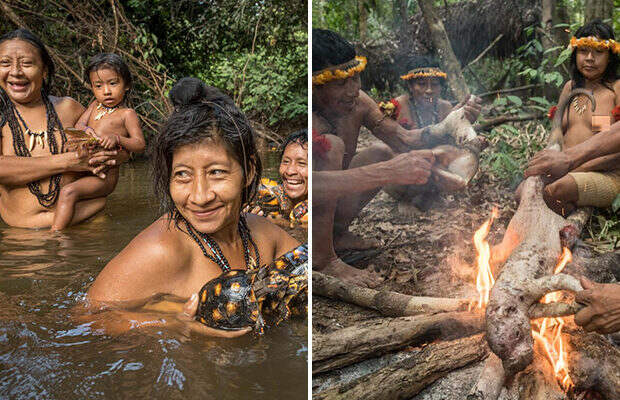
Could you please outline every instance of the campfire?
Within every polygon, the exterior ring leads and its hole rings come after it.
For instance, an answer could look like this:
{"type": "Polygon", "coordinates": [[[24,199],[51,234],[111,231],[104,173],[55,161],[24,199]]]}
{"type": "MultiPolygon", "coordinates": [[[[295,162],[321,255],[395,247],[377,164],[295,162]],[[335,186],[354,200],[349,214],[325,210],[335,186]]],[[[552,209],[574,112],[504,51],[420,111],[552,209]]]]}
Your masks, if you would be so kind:
{"type": "Polygon", "coordinates": [[[497,208],[475,233],[473,240],[476,252],[474,276],[477,298],[457,298],[423,297],[357,287],[313,271],[313,294],[356,304],[379,312],[384,316],[329,333],[313,335],[313,390],[315,399],[395,399],[426,398],[421,392],[439,380],[435,395],[440,398],[495,399],[620,399],[620,351],[601,335],[587,334],[573,323],[572,316],[581,306],[572,302],[572,293],[581,289],[579,281],[568,273],[582,272],[589,267],[571,261],[571,249],[589,215],[587,210],[579,210],[566,220],[547,208],[542,198],[542,182],[537,178],[529,178],[526,182],[518,209],[508,225],[501,243],[492,247],[486,239],[498,214],[497,208]],[[454,386],[464,390],[461,396],[454,397],[454,386]],[[442,382],[453,388],[442,393],[442,382]]]}

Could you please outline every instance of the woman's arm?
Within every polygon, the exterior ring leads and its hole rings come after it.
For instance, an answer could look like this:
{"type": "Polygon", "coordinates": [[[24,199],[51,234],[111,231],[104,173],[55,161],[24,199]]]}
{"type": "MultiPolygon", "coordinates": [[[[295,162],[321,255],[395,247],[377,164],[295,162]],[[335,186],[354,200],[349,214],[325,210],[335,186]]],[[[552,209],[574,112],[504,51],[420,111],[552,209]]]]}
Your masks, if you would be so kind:
{"type": "Polygon", "coordinates": [[[80,117],[76,123],[75,124],[75,128],[78,129],[85,131],[90,134],[95,134],[94,130],[87,125],[91,115],[96,106],[96,102],[92,102],[86,110],[80,117]]]}
{"type": "Polygon", "coordinates": [[[132,329],[156,326],[199,333],[209,336],[236,337],[248,332],[250,330],[232,331],[222,331],[207,327],[194,319],[198,304],[197,294],[192,295],[182,307],[169,307],[169,312],[153,312],[153,307],[143,308],[150,300],[170,291],[170,287],[174,285],[177,278],[182,279],[184,266],[191,262],[191,255],[184,251],[167,228],[167,221],[160,219],[142,232],[124,249],[106,265],[90,288],[87,297],[88,305],[86,309],[77,309],[78,321],[92,323],[92,325],[109,333],[118,334],[132,329]]]}

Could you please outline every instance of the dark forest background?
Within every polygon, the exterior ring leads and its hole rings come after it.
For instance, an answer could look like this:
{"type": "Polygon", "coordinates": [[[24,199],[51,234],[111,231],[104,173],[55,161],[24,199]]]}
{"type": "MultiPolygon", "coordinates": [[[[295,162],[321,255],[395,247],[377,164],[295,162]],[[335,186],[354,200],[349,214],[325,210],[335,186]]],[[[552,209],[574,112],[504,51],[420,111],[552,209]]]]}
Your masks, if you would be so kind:
{"type": "Polygon", "coordinates": [[[260,136],[274,139],[307,125],[307,43],[308,39],[307,2],[303,0],[282,1],[278,0],[209,0],[205,1],[183,0],[0,0],[0,33],[5,33],[20,26],[28,28],[40,37],[51,50],[57,69],[54,94],[73,97],[86,106],[92,97],[82,79],[84,68],[91,56],[100,52],[116,52],[129,63],[135,84],[131,103],[142,118],[147,135],[153,133],[170,110],[167,93],[176,80],[184,76],[196,76],[228,93],[252,120],[260,136]]]}

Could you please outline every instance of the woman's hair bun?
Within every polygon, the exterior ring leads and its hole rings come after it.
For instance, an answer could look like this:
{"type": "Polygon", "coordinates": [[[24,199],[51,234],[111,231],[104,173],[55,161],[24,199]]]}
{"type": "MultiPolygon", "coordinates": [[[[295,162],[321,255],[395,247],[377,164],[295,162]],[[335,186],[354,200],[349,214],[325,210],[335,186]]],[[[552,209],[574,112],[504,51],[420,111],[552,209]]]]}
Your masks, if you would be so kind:
{"type": "Polygon", "coordinates": [[[220,103],[224,105],[234,106],[234,102],[230,98],[215,87],[205,85],[200,79],[192,77],[184,77],[177,82],[169,92],[169,97],[174,107],[182,107],[207,101],[220,103]]]}
{"type": "Polygon", "coordinates": [[[172,88],[169,93],[169,97],[174,107],[180,107],[201,102],[206,97],[207,93],[206,85],[199,79],[191,77],[184,77],[177,82],[172,88]]]}

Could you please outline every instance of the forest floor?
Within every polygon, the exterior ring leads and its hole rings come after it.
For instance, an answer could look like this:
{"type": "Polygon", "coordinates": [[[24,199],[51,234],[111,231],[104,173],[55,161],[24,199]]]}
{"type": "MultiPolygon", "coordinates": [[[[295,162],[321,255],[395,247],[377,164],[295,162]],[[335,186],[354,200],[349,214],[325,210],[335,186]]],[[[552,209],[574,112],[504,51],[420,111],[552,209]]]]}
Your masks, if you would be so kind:
{"type": "MultiPolygon", "coordinates": [[[[411,295],[442,297],[477,297],[474,280],[476,271],[473,267],[476,255],[473,243],[473,234],[490,215],[493,205],[499,208],[499,218],[493,223],[488,239],[491,244],[499,242],[517,206],[511,189],[491,181],[484,171],[480,171],[468,188],[461,192],[441,195],[427,212],[417,211],[412,216],[399,213],[397,201],[382,191],[364,208],[351,227],[351,231],[365,238],[377,240],[383,245],[366,257],[352,264],[359,268],[366,268],[384,279],[375,289],[394,291],[411,295]]],[[[349,326],[361,321],[378,317],[378,312],[318,296],[313,296],[312,321],[314,333],[326,333],[349,326]]],[[[360,136],[358,152],[378,140],[365,131],[360,136]]]]}

